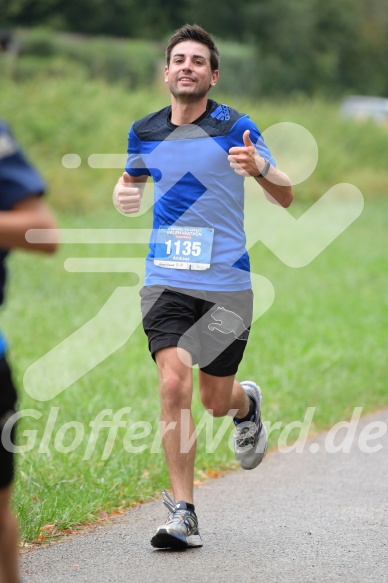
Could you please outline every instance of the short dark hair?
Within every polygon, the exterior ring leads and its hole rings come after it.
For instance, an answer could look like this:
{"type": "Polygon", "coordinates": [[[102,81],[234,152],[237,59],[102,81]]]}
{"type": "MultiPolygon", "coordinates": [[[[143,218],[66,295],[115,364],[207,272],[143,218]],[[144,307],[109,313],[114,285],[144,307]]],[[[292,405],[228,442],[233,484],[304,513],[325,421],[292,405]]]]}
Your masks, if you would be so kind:
{"type": "Polygon", "coordinates": [[[202,44],[208,47],[210,52],[210,65],[212,71],[218,70],[220,59],[219,52],[211,35],[205,31],[201,26],[195,25],[185,24],[174,33],[169,40],[166,50],[167,65],[169,66],[170,62],[172,49],[179,43],[188,40],[192,40],[202,44]]]}

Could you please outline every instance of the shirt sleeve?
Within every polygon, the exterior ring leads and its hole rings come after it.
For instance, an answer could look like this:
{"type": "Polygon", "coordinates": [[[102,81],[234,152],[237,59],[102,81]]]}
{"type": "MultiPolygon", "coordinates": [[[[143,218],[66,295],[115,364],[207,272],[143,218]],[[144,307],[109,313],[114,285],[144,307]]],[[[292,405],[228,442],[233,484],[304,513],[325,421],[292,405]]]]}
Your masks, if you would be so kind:
{"type": "Polygon", "coordinates": [[[37,171],[29,162],[13,137],[9,129],[4,123],[0,122],[0,210],[10,210],[15,204],[32,195],[40,195],[44,193],[45,189],[45,185],[40,175],[37,171]]]}
{"type": "Polygon", "coordinates": [[[142,157],[142,145],[141,141],[136,134],[134,129],[134,125],[133,123],[129,131],[128,140],[128,147],[127,151],[128,155],[125,170],[128,174],[134,177],[145,176],[143,175],[151,176],[151,172],[146,166],[142,157]]]}
{"type": "Polygon", "coordinates": [[[267,145],[264,140],[260,131],[254,122],[246,114],[236,122],[231,131],[230,135],[233,141],[233,146],[243,146],[243,135],[246,130],[250,130],[250,139],[255,146],[258,152],[261,156],[269,161],[271,165],[276,166],[276,163],[267,145]]]}

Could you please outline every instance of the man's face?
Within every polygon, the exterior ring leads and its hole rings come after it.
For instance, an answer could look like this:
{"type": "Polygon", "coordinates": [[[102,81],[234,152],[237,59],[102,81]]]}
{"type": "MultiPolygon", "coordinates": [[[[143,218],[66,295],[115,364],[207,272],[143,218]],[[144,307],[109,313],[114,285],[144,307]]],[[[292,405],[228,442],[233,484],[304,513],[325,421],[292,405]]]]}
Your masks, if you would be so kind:
{"type": "Polygon", "coordinates": [[[172,49],[170,62],[169,66],[165,66],[165,82],[168,84],[171,94],[179,101],[188,103],[197,101],[206,96],[211,86],[216,84],[218,77],[218,70],[212,72],[210,64],[210,51],[206,45],[193,41],[185,41],[178,44],[172,49]]]}

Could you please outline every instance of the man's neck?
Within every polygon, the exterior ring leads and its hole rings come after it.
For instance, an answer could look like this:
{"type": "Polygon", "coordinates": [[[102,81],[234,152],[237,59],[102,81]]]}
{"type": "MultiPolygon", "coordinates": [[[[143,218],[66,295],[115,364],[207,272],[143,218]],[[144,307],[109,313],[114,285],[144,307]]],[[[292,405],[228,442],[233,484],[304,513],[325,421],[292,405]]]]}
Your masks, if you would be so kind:
{"type": "Polygon", "coordinates": [[[186,124],[189,124],[193,122],[201,116],[206,111],[208,100],[207,96],[199,101],[190,103],[186,103],[178,102],[173,96],[171,106],[171,123],[178,126],[186,124]]]}

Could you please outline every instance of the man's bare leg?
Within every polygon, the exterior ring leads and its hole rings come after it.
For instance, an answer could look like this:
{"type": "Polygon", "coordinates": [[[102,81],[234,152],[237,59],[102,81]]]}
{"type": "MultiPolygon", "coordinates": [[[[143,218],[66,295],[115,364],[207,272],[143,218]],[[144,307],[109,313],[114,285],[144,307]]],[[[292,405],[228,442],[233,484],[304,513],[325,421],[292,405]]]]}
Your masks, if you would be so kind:
{"type": "Polygon", "coordinates": [[[253,469],[261,463],[266,453],[268,441],[266,426],[262,423],[261,410],[261,392],[259,387],[251,381],[246,381],[243,386],[235,380],[234,376],[226,377],[216,377],[200,371],[199,377],[201,400],[205,407],[215,416],[233,415],[238,421],[234,438],[234,445],[236,458],[242,469],[253,469]],[[250,423],[249,429],[245,423],[250,423]]]}
{"type": "Polygon", "coordinates": [[[163,441],[167,465],[173,490],[175,501],[182,500],[189,503],[193,503],[194,464],[196,449],[196,439],[189,451],[182,451],[182,420],[189,425],[183,428],[183,435],[189,436],[193,435],[195,428],[191,412],[191,405],[193,386],[191,366],[186,365],[182,361],[188,362],[189,355],[186,351],[182,360],[179,356],[179,352],[184,353],[182,349],[174,347],[169,347],[157,351],[155,357],[158,369],[160,387],[161,409],[161,419],[167,429],[169,423],[173,426],[164,432],[163,441]]]}
{"type": "Polygon", "coordinates": [[[10,508],[11,488],[7,487],[0,490],[0,583],[19,583],[18,566],[18,532],[16,520],[12,513],[10,508]]]}
{"type": "Polygon", "coordinates": [[[240,383],[235,380],[235,375],[224,377],[218,377],[199,371],[199,383],[201,399],[204,406],[213,416],[218,417],[224,416],[230,413],[240,419],[245,417],[249,411],[250,401],[240,383]]]}

